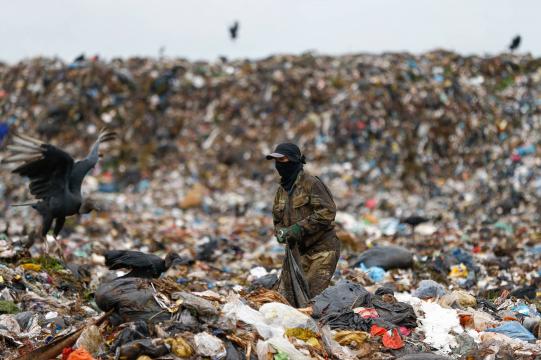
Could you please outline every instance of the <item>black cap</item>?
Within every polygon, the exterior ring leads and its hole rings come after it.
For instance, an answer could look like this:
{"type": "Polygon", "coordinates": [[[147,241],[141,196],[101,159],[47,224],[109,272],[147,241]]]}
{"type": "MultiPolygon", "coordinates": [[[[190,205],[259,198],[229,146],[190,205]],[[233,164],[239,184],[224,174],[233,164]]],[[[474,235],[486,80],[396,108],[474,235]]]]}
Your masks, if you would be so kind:
{"type": "Polygon", "coordinates": [[[298,146],[292,143],[280,143],[275,149],[273,153],[266,155],[266,159],[269,160],[286,157],[291,161],[305,163],[304,157],[301,152],[298,146]]]}

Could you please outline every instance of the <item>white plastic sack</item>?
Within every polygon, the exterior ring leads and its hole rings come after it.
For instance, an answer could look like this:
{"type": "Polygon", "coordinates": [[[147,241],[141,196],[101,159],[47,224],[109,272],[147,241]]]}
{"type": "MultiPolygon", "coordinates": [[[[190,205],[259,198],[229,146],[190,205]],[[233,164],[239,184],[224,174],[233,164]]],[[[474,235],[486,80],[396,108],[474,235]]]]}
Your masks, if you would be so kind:
{"type": "Polygon", "coordinates": [[[445,354],[451,353],[452,349],[458,345],[455,337],[450,333],[460,334],[464,332],[459,320],[458,314],[455,309],[444,308],[436,303],[428,302],[412,296],[409,294],[396,294],[397,300],[408,303],[412,305],[421,324],[421,328],[425,335],[425,343],[426,343],[439,350],[440,353],[445,354]]]}
{"type": "Polygon", "coordinates": [[[233,300],[225,304],[222,310],[225,317],[232,319],[235,321],[239,320],[256,328],[260,336],[265,339],[275,336],[283,336],[285,330],[279,327],[272,327],[268,325],[263,315],[258,311],[253,309],[247,305],[245,305],[238,297],[233,300]]]}
{"type": "Polygon", "coordinates": [[[204,356],[212,357],[214,359],[220,359],[225,358],[227,353],[224,343],[218,338],[208,333],[202,332],[194,336],[194,342],[195,340],[197,354],[204,356]]]}
{"type": "Polygon", "coordinates": [[[267,324],[274,327],[289,328],[304,328],[309,329],[315,332],[319,332],[317,325],[312,318],[302,313],[296,309],[288,305],[275,302],[265,304],[260,307],[259,311],[264,317],[267,324]]]}

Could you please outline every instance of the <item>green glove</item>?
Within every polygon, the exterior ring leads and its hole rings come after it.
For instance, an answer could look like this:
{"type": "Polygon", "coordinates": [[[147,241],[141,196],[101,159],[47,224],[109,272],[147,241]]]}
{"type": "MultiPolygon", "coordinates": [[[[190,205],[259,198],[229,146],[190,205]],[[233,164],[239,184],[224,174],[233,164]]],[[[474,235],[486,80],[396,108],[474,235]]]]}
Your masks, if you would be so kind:
{"type": "Polygon", "coordinates": [[[302,228],[299,224],[295,224],[291,226],[286,228],[279,229],[276,236],[279,243],[283,243],[287,242],[292,246],[298,241],[301,239],[302,235],[302,228]]]}
{"type": "Polygon", "coordinates": [[[276,237],[278,242],[281,244],[285,243],[286,241],[285,235],[286,233],[287,228],[280,228],[276,233],[276,237]]]}

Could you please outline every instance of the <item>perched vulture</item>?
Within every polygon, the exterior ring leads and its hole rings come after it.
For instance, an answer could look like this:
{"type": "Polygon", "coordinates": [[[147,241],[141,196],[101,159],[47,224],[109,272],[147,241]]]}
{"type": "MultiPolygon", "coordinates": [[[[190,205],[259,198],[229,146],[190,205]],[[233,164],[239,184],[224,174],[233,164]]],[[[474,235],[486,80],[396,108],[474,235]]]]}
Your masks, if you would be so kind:
{"type": "Polygon", "coordinates": [[[430,220],[431,219],[421,216],[415,215],[400,219],[400,223],[410,225],[414,230],[416,226],[417,226],[423,223],[429,222],[430,220]]]}
{"type": "Polygon", "coordinates": [[[14,206],[31,206],[42,216],[41,236],[45,237],[52,225],[53,220],[56,220],[53,232],[55,239],[62,229],[67,216],[89,213],[96,208],[91,198],[82,198],[81,187],[85,176],[96,164],[100,156],[99,151],[100,144],[114,139],[117,134],[104,129],[100,133],[90,152],[86,158],[75,162],[73,158],[64,151],[50,144],[47,144],[23,134],[13,135],[13,144],[7,147],[13,154],[4,160],[3,163],[20,162],[25,162],[12,172],[30,179],[30,192],[38,201],[33,203],[13,205],[14,206]]]}
{"type": "Polygon", "coordinates": [[[181,257],[176,253],[172,252],[167,255],[165,260],[155,255],[137,251],[123,250],[111,250],[104,254],[105,260],[105,264],[110,270],[125,269],[132,270],[127,274],[122,277],[156,278],[157,278],[164,272],[168,270],[173,265],[187,264],[192,261],[181,257]]]}

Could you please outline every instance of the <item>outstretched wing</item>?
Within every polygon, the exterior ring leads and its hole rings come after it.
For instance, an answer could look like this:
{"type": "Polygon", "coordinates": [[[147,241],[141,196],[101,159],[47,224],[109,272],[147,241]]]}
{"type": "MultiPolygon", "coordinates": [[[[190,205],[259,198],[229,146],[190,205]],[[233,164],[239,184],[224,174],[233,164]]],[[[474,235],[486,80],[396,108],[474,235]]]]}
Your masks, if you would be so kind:
{"type": "Polygon", "coordinates": [[[107,129],[101,130],[98,138],[92,147],[91,150],[85,159],[75,162],[69,181],[70,190],[75,193],[80,193],[82,183],[84,178],[91,169],[95,166],[99,159],[99,145],[104,142],[110,141],[116,138],[116,133],[108,131],[107,129]]]}
{"type": "Polygon", "coordinates": [[[67,187],[71,171],[73,167],[73,158],[68,154],[62,150],[52,145],[43,143],[41,141],[22,134],[18,134],[13,136],[13,145],[8,145],[8,149],[13,153],[3,161],[4,163],[19,162],[25,162],[12,172],[30,178],[30,192],[38,199],[45,199],[57,195],[61,195],[67,187]]]}

